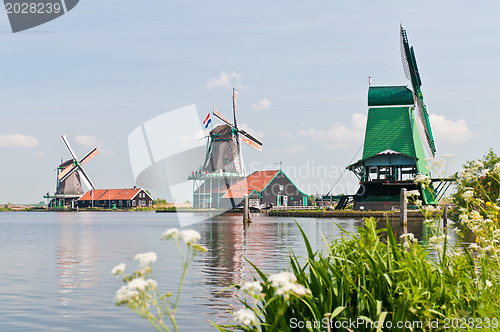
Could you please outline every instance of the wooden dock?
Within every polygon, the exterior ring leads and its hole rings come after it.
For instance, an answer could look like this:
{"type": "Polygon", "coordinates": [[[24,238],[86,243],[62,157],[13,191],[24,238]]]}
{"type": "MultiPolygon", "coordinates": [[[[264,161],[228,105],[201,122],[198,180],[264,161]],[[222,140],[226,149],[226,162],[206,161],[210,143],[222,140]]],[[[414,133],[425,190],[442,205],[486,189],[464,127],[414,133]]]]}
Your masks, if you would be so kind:
{"type": "MultiPolygon", "coordinates": [[[[381,218],[398,219],[401,217],[399,211],[345,211],[347,210],[339,211],[306,210],[288,211],[277,211],[273,210],[266,213],[267,216],[280,217],[290,217],[313,218],[342,218],[357,219],[373,217],[381,219],[381,218]]],[[[424,215],[420,211],[416,210],[417,211],[408,211],[408,219],[424,219],[424,215]]]]}

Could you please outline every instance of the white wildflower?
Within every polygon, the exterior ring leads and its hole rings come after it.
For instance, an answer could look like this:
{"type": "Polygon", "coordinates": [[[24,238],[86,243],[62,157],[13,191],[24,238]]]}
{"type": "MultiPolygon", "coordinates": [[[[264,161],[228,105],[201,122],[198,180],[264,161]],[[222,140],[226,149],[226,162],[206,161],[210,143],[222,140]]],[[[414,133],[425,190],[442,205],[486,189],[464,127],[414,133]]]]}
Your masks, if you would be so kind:
{"type": "Polygon", "coordinates": [[[132,289],[127,286],[129,285],[124,285],[117,291],[115,295],[115,299],[114,299],[116,304],[128,303],[132,301],[133,300],[137,300],[139,296],[139,294],[137,291],[132,289]]]}
{"type": "Polygon", "coordinates": [[[479,248],[478,244],[474,243],[472,243],[469,245],[469,249],[474,250],[478,250],[479,248]]]}
{"type": "Polygon", "coordinates": [[[311,291],[302,285],[296,283],[296,279],[295,275],[289,272],[283,272],[271,275],[268,279],[272,284],[272,286],[276,288],[276,295],[282,295],[286,293],[293,293],[298,296],[302,296],[311,293],[311,291]]]}
{"type": "Polygon", "coordinates": [[[424,213],[428,214],[431,213],[439,211],[433,206],[431,205],[426,205],[424,208],[424,213]]]}
{"type": "Polygon", "coordinates": [[[460,221],[465,223],[465,221],[466,223],[469,219],[467,214],[461,214],[459,217],[459,219],[460,221]]]}
{"type": "Polygon", "coordinates": [[[147,283],[145,279],[141,277],[140,278],[136,278],[130,281],[126,286],[133,290],[145,290],[147,283]]]}
{"type": "Polygon", "coordinates": [[[187,245],[195,243],[201,239],[201,237],[200,233],[194,230],[184,230],[179,233],[179,238],[183,240],[187,245]]]}
{"type": "Polygon", "coordinates": [[[491,245],[489,245],[485,247],[484,246],[483,251],[487,252],[491,252],[494,251],[495,248],[491,245]]]}
{"type": "Polygon", "coordinates": [[[407,196],[409,197],[416,196],[420,196],[420,194],[419,190],[411,190],[407,192],[407,196]]]}
{"type": "Polygon", "coordinates": [[[241,290],[248,294],[252,296],[257,295],[261,293],[263,289],[261,283],[257,281],[253,282],[247,282],[241,286],[241,290]]]}
{"type": "Polygon", "coordinates": [[[499,162],[495,164],[493,168],[493,172],[498,173],[496,174],[500,174],[500,162],[499,162]]]}
{"type": "Polygon", "coordinates": [[[443,160],[439,160],[433,159],[432,161],[431,159],[431,164],[436,168],[438,169],[443,167],[444,166],[444,162],[443,160]]]}
{"type": "Polygon", "coordinates": [[[488,287],[492,287],[492,283],[488,280],[486,280],[486,283],[485,281],[487,287],[490,288],[488,287]]]}
{"type": "Polygon", "coordinates": [[[462,198],[467,202],[469,202],[473,199],[474,195],[474,192],[472,190],[468,190],[466,191],[462,194],[462,198]]]}
{"type": "Polygon", "coordinates": [[[247,326],[256,325],[258,324],[258,320],[257,317],[253,311],[245,308],[246,309],[241,309],[233,313],[235,320],[247,326]]]}
{"type": "Polygon", "coordinates": [[[405,238],[410,242],[417,242],[417,240],[415,238],[413,233],[405,233],[400,236],[400,238],[404,240],[405,238]]]}
{"type": "Polygon", "coordinates": [[[270,275],[268,279],[272,284],[272,286],[276,288],[286,284],[289,283],[297,281],[295,275],[289,272],[281,272],[281,273],[270,275]]]}
{"type": "Polygon", "coordinates": [[[156,253],[152,252],[148,252],[146,253],[136,254],[134,259],[136,260],[141,268],[144,268],[153,263],[157,260],[157,256],[156,253]]]}
{"type": "Polygon", "coordinates": [[[479,161],[475,161],[472,163],[473,167],[480,168],[484,168],[484,166],[483,162],[479,161]]]}
{"type": "Polygon", "coordinates": [[[425,175],[419,174],[415,177],[414,182],[415,184],[419,184],[428,185],[431,183],[431,179],[427,176],[425,175]]]}
{"type": "Polygon", "coordinates": [[[167,240],[172,239],[170,238],[177,239],[178,238],[179,232],[177,228],[172,228],[170,229],[169,229],[162,234],[161,239],[167,240]]]}
{"type": "Polygon", "coordinates": [[[118,290],[115,295],[115,304],[130,303],[131,301],[135,301],[139,299],[139,292],[144,291],[148,288],[156,289],[157,285],[156,281],[152,279],[145,280],[144,278],[140,277],[132,280],[118,290]]]}
{"type": "Polygon", "coordinates": [[[468,181],[470,181],[474,179],[474,176],[472,172],[468,169],[462,169],[462,170],[458,172],[458,177],[463,180],[468,181]]]}
{"type": "Polygon", "coordinates": [[[122,273],[123,273],[126,268],[126,264],[124,263],[120,263],[112,269],[111,274],[114,275],[118,275],[122,273]]]}
{"type": "Polygon", "coordinates": [[[483,169],[479,176],[479,178],[481,178],[485,177],[489,174],[490,170],[486,168],[487,169],[483,169]]]}
{"type": "Polygon", "coordinates": [[[422,200],[416,199],[418,200],[415,200],[414,204],[417,206],[422,206],[422,200]]]}

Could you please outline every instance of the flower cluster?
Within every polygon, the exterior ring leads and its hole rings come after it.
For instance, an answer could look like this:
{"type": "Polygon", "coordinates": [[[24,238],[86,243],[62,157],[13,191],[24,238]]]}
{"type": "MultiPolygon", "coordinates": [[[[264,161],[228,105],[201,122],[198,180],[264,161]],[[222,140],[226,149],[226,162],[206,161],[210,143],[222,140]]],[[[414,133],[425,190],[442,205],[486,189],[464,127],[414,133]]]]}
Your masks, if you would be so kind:
{"type": "Polygon", "coordinates": [[[194,230],[189,230],[179,231],[177,228],[173,228],[166,231],[162,234],[161,239],[166,240],[174,239],[175,240],[181,240],[188,245],[196,244],[201,238],[201,237],[200,233],[194,230]]]}
{"type": "Polygon", "coordinates": [[[414,182],[415,184],[419,185],[423,185],[427,186],[430,185],[431,181],[431,180],[428,175],[419,174],[415,177],[414,182]]]}
{"type": "Polygon", "coordinates": [[[302,285],[296,283],[296,278],[294,274],[289,272],[281,272],[281,273],[270,275],[268,279],[271,283],[271,284],[276,290],[276,295],[290,294],[291,293],[298,296],[303,296],[312,292],[302,285]]]}
{"type": "Polygon", "coordinates": [[[247,282],[242,285],[240,289],[247,294],[255,298],[259,298],[261,297],[261,293],[263,290],[263,288],[260,282],[256,281],[252,282],[247,282]]]}
{"type": "Polygon", "coordinates": [[[235,320],[247,326],[256,325],[258,324],[258,320],[256,315],[252,310],[244,308],[237,311],[233,313],[235,320]]]}
{"type": "Polygon", "coordinates": [[[137,261],[140,268],[144,268],[149,266],[154,263],[157,259],[157,257],[156,253],[152,252],[148,252],[146,253],[136,254],[134,259],[137,261]]]}
{"type": "Polygon", "coordinates": [[[131,303],[140,299],[141,295],[143,296],[147,290],[155,290],[157,287],[157,283],[154,279],[149,279],[145,280],[142,276],[137,278],[133,279],[123,286],[116,292],[115,297],[115,303],[118,305],[126,303],[131,304],[131,303]]]}

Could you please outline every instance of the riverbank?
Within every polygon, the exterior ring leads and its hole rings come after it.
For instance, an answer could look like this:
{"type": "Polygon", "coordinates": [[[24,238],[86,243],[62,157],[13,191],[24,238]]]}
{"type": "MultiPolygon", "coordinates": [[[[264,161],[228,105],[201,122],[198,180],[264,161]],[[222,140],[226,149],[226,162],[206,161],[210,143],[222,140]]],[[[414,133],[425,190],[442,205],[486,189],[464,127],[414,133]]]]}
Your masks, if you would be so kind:
{"type": "MultiPolygon", "coordinates": [[[[356,211],[348,210],[336,211],[314,210],[282,210],[278,211],[272,210],[251,211],[251,216],[256,217],[260,216],[277,217],[319,218],[352,218],[359,219],[372,217],[377,218],[399,219],[400,215],[399,211],[356,211]]],[[[180,208],[163,208],[148,207],[144,208],[122,209],[87,208],[77,209],[52,209],[42,208],[10,209],[0,209],[0,212],[19,212],[23,211],[28,212],[118,212],[145,212],[168,213],[205,213],[225,215],[238,215],[242,213],[241,209],[232,210],[202,209],[180,208]]],[[[424,219],[424,215],[418,210],[410,210],[408,213],[408,219],[424,219]]]]}

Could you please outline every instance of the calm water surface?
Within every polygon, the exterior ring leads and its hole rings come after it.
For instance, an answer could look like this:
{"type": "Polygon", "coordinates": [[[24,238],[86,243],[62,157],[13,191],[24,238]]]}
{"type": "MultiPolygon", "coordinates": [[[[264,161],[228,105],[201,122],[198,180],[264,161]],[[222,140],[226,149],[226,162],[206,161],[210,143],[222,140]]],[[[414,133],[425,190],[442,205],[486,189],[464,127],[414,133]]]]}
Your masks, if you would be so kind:
{"type": "MultiPolygon", "coordinates": [[[[119,263],[125,262],[129,273],[138,266],[133,259],[136,253],[155,251],[159,259],[152,267],[161,292],[176,291],[181,271],[179,256],[175,245],[158,239],[166,229],[179,226],[176,216],[168,213],[136,212],[77,212],[6,212],[0,214],[0,331],[23,331],[46,330],[77,331],[153,331],[146,321],[132,313],[128,308],[115,306],[113,302],[114,293],[124,284],[120,279],[110,275],[110,270],[119,263]]],[[[288,256],[291,249],[299,256],[304,256],[306,251],[299,231],[293,220],[288,218],[255,218],[253,223],[244,227],[239,217],[227,217],[223,220],[206,221],[189,227],[201,232],[201,243],[209,249],[208,253],[197,256],[188,273],[176,317],[182,331],[194,330],[198,331],[213,330],[208,320],[220,323],[229,322],[227,308],[240,308],[238,301],[240,294],[234,289],[223,291],[228,286],[245,281],[252,281],[253,271],[246,258],[267,273],[279,272],[288,266],[288,256]]],[[[341,234],[336,224],[353,233],[362,224],[362,220],[297,218],[296,220],[304,229],[315,249],[322,249],[324,236],[333,240],[341,234]]],[[[409,231],[421,238],[427,232],[421,222],[409,222],[409,231]]]]}

